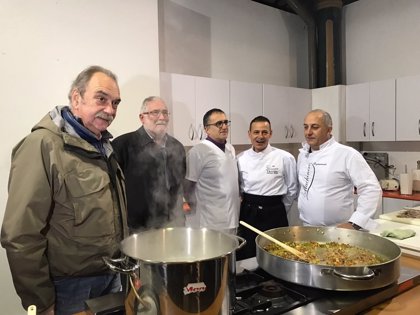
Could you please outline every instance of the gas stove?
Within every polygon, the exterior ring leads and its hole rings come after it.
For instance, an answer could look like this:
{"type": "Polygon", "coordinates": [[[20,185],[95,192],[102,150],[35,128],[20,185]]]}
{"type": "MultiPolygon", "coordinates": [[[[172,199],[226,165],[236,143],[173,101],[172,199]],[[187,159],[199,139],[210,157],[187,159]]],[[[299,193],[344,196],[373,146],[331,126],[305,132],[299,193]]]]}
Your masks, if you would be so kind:
{"type": "Polygon", "coordinates": [[[414,286],[420,284],[420,275],[419,271],[407,267],[401,266],[400,271],[400,276],[397,282],[384,288],[362,291],[336,291],[313,288],[292,283],[277,279],[259,268],[251,270],[244,270],[236,275],[236,302],[233,308],[232,315],[240,314],[247,315],[255,314],[268,315],[280,314],[299,315],[303,314],[307,315],[316,314],[357,314],[374,306],[409,289],[414,286]]]}
{"type": "MultiPolygon", "coordinates": [[[[258,314],[265,315],[283,314],[292,315],[308,315],[329,314],[352,315],[360,313],[413,287],[420,284],[420,271],[406,266],[402,264],[400,268],[400,276],[397,282],[384,288],[362,291],[338,291],[318,289],[287,282],[272,276],[261,269],[255,261],[252,268],[242,269],[235,277],[235,288],[236,300],[229,315],[254,315],[258,314]]],[[[86,301],[86,305],[92,314],[114,315],[133,314],[124,311],[124,304],[125,294],[121,292],[86,301]]],[[[156,315],[171,315],[169,314],[152,314],[156,315]]]]}
{"type": "Polygon", "coordinates": [[[253,271],[246,270],[236,276],[236,303],[233,308],[232,315],[243,314],[243,315],[254,314],[265,314],[270,315],[279,314],[283,314],[293,309],[306,304],[314,300],[316,296],[303,292],[299,292],[291,288],[288,288],[285,283],[269,275],[261,269],[257,269],[253,271]]]}
{"type": "Polygon", "coordinates": [[[312,297],[298,292],[292,289],[287,288],[284,284],[269,275],[260,269],[252,272],[245,271],[236,276],[236,303],[234,306],[232,313],[233,315],[240,314],[254,314],[258,313],[271,314],[282,314],[290,310],[305,304],[311,301],[312,297]]]}

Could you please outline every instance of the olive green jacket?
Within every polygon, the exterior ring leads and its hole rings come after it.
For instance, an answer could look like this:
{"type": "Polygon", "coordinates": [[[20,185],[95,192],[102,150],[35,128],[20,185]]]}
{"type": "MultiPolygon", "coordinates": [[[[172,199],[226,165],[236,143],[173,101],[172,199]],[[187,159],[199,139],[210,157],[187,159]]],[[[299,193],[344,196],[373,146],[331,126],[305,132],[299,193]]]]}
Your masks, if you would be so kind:
{"type": "Polygon", "coordinates": [[[76,135],[64,131],[66,126],[60,115],[60,111],[56,108],[54,122],[50,116],[55,113],[47,114],[13,150],[8,189],[9,193],[1,234],[1,244],[6,249],[15,288],[25,309],[30,305],[35,304],[40,312],[54,304],[55,296],[52,278],[63,276],[81,276],[102,274],[111,272],[102,260],[102,256],[119,257],[119,243],[128,233],[126,221],[126,200],[123,174],[114,157],[109,141],[106,146],[110,155],[106,158],[100,154],[96,148],[76,135]]]}

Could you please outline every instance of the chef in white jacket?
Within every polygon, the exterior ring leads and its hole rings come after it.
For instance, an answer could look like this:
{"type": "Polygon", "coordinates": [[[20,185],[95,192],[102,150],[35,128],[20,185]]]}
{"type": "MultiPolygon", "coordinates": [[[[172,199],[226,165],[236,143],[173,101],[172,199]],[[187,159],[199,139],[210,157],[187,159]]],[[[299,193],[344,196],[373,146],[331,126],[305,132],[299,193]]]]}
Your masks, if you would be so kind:
{"type": "Polygon", "coordinates": [[[208,137],[192,148],[191,148],[187,155],[186,189],[187,201],[191,209],[186,214],[186,226],[190,227],[201,228],[203,227],[213,229],[232,234],[236,234],[239,218],[239,199],[240,201],[238,172],[234,147],[226,141],[228,135],[230,122],[222,110],[214,108],[208,111],[203,118],[203,124],[208,137]]]}
{"type": "Polygon", "coordinates": [[[322,226],[335,226],[358,230],[362,228],[368,230],[373,229],[375,225],[372,219],[380,204],[382,195],[382,190],[375,175],[361,154],[356,150],[348,146],[343,145],[337,142],[332,135],[332,119],[328,113],[316,108],[308,113],[304,121],[304,132],[306,140],[299,154],[297,163],[300,188],[298,200],[298,207],[303,225],[322,226]],[[354,209],[354,193],[355,189],[357,194],[357,207],[354,209]]]}
{"type": "MultiPolygon", "coordinates": [[[[271,123],[269,119],[263,116],[257,116],[251,121],[248,134],[252,144],[251,148],[239,154],[237,158],[240,177],[240,185],[242,196],[240,212],[240,219],[263,231],[279,227],[284,227],[289,225],[287,215],[297,195],[298,186],[297,184],[296,161],[293,155],[286,151],[271,146],[269,142],[272,135],[271,123]]],[[[256,248],[255,239],[257,234],[245,227],[239,225],[238,234],[247,240],[247,244],[237,254],[238,260],[256,256],[256,248]]]]}

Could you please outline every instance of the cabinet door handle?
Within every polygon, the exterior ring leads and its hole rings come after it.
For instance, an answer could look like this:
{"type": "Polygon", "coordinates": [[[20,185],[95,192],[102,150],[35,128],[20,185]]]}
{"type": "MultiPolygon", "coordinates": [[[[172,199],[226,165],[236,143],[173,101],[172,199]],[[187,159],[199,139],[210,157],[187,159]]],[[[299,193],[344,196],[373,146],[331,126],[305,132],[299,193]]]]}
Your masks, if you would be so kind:
{"type": "Polygon", "coordinates": [[[363,136],[366,137],[366,122],[364,122],[363,129],[363,136]]]}
{"type": "Polygon", "coordinates": [[[420,136],[420,118],[418,121],[418,130],[420,136]]]}
{"type": "Polygon", "coordinates": [[[195,134],[195,132],[193,124],[190,124],[189,130],[188,134],[189,138],[191,141],[194,140],[195,134]]]}
{"type": "Polygon", "coordinates": [[[287,139],[289,135],[289,131],[288,126],[285,126],[286,135],[285,138],[287,139]]]}
{"type": "Polygon", "coordinates": [[[199,124],[198,128],[199,130],[199,140],[202,140],[203,138],[203,133],[204,135],[202,124],[199,124]]]}
{"type": "Polygon", "coordinates": [[[373,137],[375,136],[374,131],[374,122],[372,122],[371,127],[371,133],[373,137]]]}
{"type": "Polygon", "coordinates": [[[294,129],[292,124],[290,127],[291,131],[291,135],[290,138],[293,138],[294,136],[294,129]]]}

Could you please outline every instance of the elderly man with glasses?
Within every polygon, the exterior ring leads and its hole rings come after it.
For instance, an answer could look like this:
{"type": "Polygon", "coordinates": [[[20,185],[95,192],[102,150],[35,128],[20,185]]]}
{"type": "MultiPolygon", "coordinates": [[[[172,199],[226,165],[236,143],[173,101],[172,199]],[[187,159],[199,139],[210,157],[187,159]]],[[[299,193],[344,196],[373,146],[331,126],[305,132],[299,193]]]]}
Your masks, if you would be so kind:
{"type": "Polygon", "coordinates": [[[117,137],[112,143],[117,159],[123,170],[126,179],[128,222],[131,232],[154,228],[159,228],[169,226],[182,226],[186,223],[182,207],[183,191],[182,184],[185,178],[186,166],[186,158],[184,146],[175,138],[167,134],[169,119],[168,109],[163,99],[155,95],[144,99],[139,116],[142,126],[137,130],[117,137]]]}
{"type": "Polygon", "coordinates": [[[204,227],[222,231],[228,233],[235,234],[238,226],[239,212],[239,197],[238,170],[235,158],[235,150],[233,146],[226,141],[228,135],[230,122],[222,110],[214,108],[208,111],[203,118],[203,124],[208,137],[196,145],[188,152],[187,161],[187,174],[188,200],[191,210],[186,216],[186,222],[187,226],[196,227],[204,227]]]}

